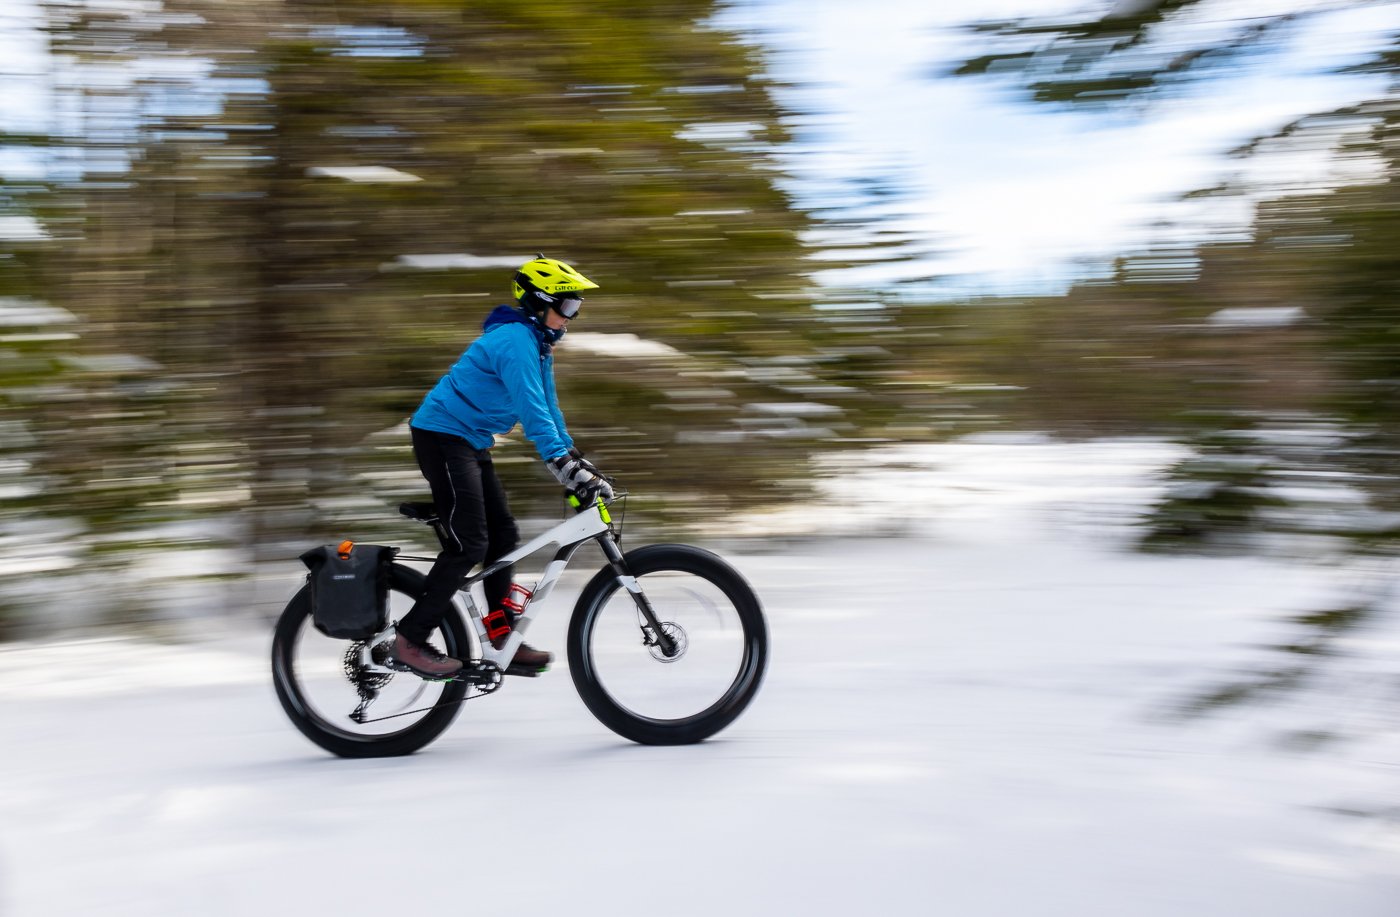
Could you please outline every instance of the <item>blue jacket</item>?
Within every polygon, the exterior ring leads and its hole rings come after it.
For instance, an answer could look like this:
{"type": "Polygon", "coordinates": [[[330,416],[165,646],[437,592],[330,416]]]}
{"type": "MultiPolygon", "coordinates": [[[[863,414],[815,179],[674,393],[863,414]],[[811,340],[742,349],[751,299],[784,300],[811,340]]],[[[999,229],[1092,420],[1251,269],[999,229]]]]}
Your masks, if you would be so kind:
{"type": "Polygon", "coordinates": [[[550,460],[566,453],[574,446],[558,404],[553,375],[552,348],[541,331],[522,310],[500,305],[483,321],[484,332],[428,393],[409,423],[415,428],[460,436],[478,450],[492,447],[495,435],[507,433],[519,422],[543,459],[550,460]]]}

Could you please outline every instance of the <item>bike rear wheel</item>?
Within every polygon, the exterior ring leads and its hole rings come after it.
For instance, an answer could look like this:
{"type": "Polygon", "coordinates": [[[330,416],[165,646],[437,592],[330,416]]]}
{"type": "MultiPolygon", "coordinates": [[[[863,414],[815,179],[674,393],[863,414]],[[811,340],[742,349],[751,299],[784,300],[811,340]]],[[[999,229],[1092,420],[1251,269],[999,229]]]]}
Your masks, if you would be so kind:
{"type": "Polygon", "coordinates": [[[698,743],[726,727],[743,712],[758,691],[766,666],[768,635],[759,600],[741,574],[711,552],[685,545],[654,545],[627,552],[623,560],[653,608],[664,632],[674,641],[679,651],[669,658],[656,643],[632,596],[609,567],[599,572],[582,591],[571,619],[567,644],[571,676],[583,702],[602,723],[621,736],[642,744],[667,745],[698,743]]]}
{"type": "MultiPolygon", "coordinates": [[[[272,649],[272,667],[276,692],[283,709],[299,731],[318,746],[343,758],[386,757],[412,754],[439,736],[455,719],[470,687],[462,682],[430,682],[410,673],[381,674],[365,672],[357,665],[361,644],[327,637],[313,626],[310,589],[305,587],[292,598],[277,622],[272,649]],[[369,687],[376,695],[364,712],[364,723],[350,718],[362,699],[360,687],[369,687]]],[[[389,619],[402,619],[422,591],[424,575],[405,566],[393,565],[390,576],[389,619]]],[[[471,642],[462,616],[452,609],[429,641],[448,655],[461,659],[471,658],[471,642]]]]}

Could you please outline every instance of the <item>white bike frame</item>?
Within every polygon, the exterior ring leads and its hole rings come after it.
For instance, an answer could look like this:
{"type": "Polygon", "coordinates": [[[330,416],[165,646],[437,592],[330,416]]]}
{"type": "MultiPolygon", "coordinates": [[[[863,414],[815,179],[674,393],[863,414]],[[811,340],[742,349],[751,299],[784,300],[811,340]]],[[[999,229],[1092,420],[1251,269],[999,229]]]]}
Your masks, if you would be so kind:
{"type": "MultiPolygon", "coordinates": [[[[473,658],[496,665],[503,671],[507,668],[521,644],[537,609],[549,594],[579,546],[590,540],[597,540],[617,575],[619,583],[631,594],[640,611],[656,630],[660,643],[669,644],[669,637],[661,633],[651,608],[635,579],[626,569],[621,551],[611,530],[611,518],[603,501],[599,497],[586,509],[498,559],[467,579],[458,592],[465,600],[465,611],[473,626],[479,655],[473,658]],[[471,593],[471,586],[489,575],[537,552],[549,545],[558,545],[557,550],[534,589],[530,600],[511,626],[511,631],[500,649],[496,649],[488,638],[485,617],[471,593]]],[[[392,622],[387,629],[369,640],[361,650],[361,663],[367,671],[392,674],[396,671],[373,662],[372,651],[376,647],[394,640],[398,632],[392,622]]],[[[671,646],[666,645],[665,652],[675,652],[671,646]]]]}

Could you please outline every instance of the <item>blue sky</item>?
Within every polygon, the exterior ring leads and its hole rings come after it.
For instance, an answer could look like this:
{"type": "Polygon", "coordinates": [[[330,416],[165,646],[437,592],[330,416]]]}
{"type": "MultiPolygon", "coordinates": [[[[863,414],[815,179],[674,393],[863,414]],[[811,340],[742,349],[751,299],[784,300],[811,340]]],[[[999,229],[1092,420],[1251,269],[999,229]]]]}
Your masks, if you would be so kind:
{"type": "MultiPolygon", "coordinates": [[[[43,36],[34,28],[37,18],[34,0],[0,0],[0,87],[0,129],[13,132],[44,130],[48,125],[46,107],[47,61],[43,36]]],[[[17,168],[27,175],[33,174],[33,165],[0,153],[0,170],[7,175],[15,175],[17,168]]]]}
{"type": "MultiPolygon", "coordinates": [[[[797,113],[790,122],[798,141],[785,157],[797,198],[810,205],[849,191],[851,175],[891,176],[905,187],[903,196],[887,208],[900,215],[892,222],[922,237],[931,256],[897,269],[876,265],[825,277],[828,282],[858,284],[937,274],[948,293],[1036,292],[1062,287],[1069,278],[1107,263],[1114,255],[1150,242],[1238,231],[1248,218],[1248,206],[1177,202],[1180,193],[1213,185],[1240,165],[1220,153],[1306,113],[1345,105],[1381,93],[1380,78],[1327,76],[1325,71],[1362,59],[1382,35],[1400,29],[1400,3],[1389,2],[1312,19],[1278,54],[1250,62],[1229,81],[1205,83],[1140,118],[1110,118],[1031,106],[1008,87],[981,80],[932,78],[976,50],[955,27],[971,18],[1048,14],[1087,7],[1058,0],[984,0],[973,6],[898,0],[733,0],[719,22],[753,32],[771,56],[773,75],[791,84],[780,96],[797,113]]],[[[1325,4],[1303,0],[1218,0],[1192,28],[1198,36],[1234,26],[1242,17],[1325,4]]],[[[1302,185],[1320,180],[1331,170],[1327,156],[1314,154],[1262,161],[1254,167],[1302,185]]]]}
{"type": "MultiPolygon", "coordinates": [[[[969,19],[969,5],[908,0],[729,0],[716,22],[746,32],[768,53],[773,75],[788,85],[779,97],[790,110],[795,142],[779,153],[790,191],[803,206],[824,208],[856,200],[852,178],[871,178],[900,190],[868,213],[888,228],[908,232],[922,256],[909,263],[818,274],[825,283],[875,287],[897,279],[938,276],[938,288],[949,295],[1053,290],[1108,263],[1114,255],[1154,242],[1238,231],[1248,220],[1248,203],[1179,202],[1181,193],[1211,185],[1240,165],[1220,152],[1309,112],[1345,105],[1381,93],[1380,78],[1327,76],[1336,66],[1361,59],[1387,33],[1400,31],[1400,0],[1314,18],[1278,54],[1252,62],[1227,82],[1209,83],[1153,109],[1149,117],[1110,119],[1031,106],[1008,87],[980,80],[933,77],[976,50],[956,27],[969,19]]],[[[49,74],[33,0],[3,0],[0,4],[0,58],[5,89],[0,95],[0,125],[11,131],[55,128],[46,104],[49,74]]],[[[1190,25],[1197,36],[1230,26],[1244,17],[1286,9],[1331,7],[1334,0],[1216,0],[1203,5],[1210,15],[1190,25]]],[[[1297,184],[1329,180],[1329,158],[1316,153],[1264,160],[1250,167],[1297,184]]],[[[978,0],[976,17],[1043,15],[1087,7],[1068,0],[978,0]]],[[[15,178],[34,171],[33,160],[0,154],[0,170],[15,178]]],[[[0,235],[24,234],[9,218],[0,235]]]]}

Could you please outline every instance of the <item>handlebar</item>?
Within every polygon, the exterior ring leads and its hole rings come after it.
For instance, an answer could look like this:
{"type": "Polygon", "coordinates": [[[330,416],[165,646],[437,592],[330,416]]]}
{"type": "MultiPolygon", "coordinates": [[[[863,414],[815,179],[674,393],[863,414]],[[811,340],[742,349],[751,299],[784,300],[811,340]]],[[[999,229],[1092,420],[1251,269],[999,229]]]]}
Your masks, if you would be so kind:
{"type": "MultiPolygon", "coordinates": [[[[604,521],[608,523],[612,522],[608,509],[608,503],[599,495],[595,495],[593,501],[586,503],[573,491],[567,491],[567,502],[578,514],[593,506],[597,506],[604,521]]],[[[627,496],[627,491],[614,491],[614,500],[627,496]]]]}

